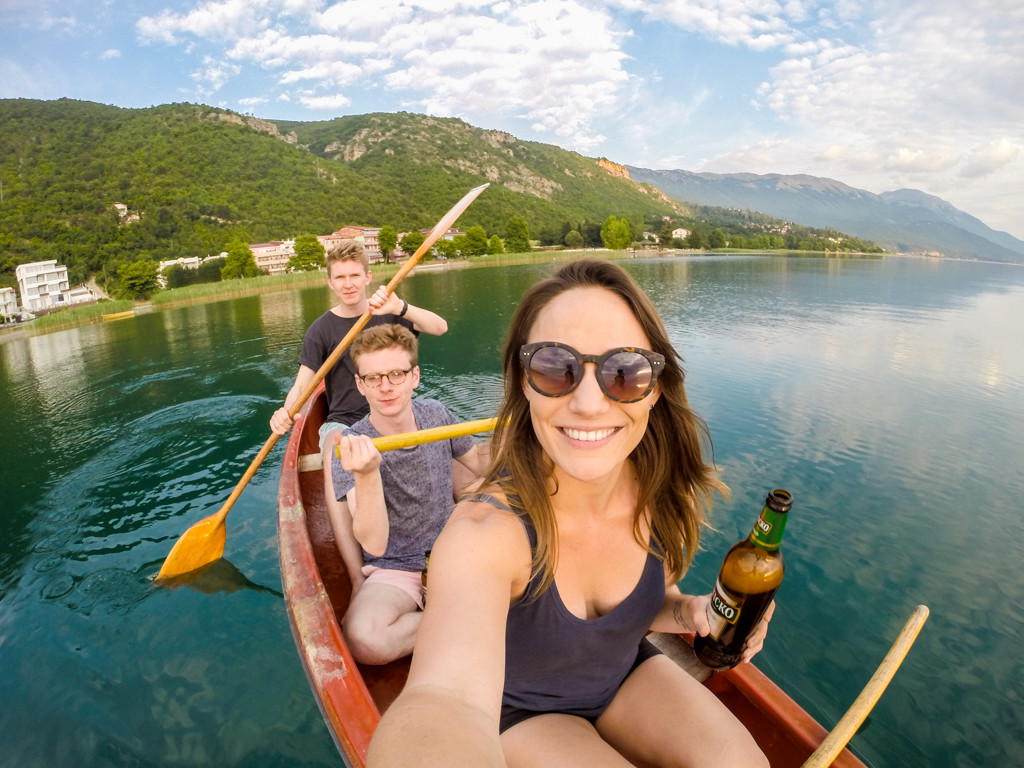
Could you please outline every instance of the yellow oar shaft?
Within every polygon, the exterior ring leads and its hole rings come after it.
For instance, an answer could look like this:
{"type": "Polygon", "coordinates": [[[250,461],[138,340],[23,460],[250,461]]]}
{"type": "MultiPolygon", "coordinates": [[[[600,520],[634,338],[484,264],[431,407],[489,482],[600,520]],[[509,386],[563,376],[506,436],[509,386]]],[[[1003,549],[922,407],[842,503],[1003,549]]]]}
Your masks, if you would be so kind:
{"type": "Polygon", "coordinates": [[[833,763],[871,711],[904,659],[928,617],[929,613],[927,606],[919,605],[908,620],[898,637],[872,677],[854,702],[837,724],[801,768],[825,768],[833,763]]]}
{"type": "MultiPolygon", "coordinates": [[[[431,428],[375,438],[371,441],[380,452],[398,449],[426,443],[492,431],[495,427],[497,422],[496,418],[490,418],[431,428]]],[[[339,447],[335,446],[335,454],[340,460],[339,447]]]]}

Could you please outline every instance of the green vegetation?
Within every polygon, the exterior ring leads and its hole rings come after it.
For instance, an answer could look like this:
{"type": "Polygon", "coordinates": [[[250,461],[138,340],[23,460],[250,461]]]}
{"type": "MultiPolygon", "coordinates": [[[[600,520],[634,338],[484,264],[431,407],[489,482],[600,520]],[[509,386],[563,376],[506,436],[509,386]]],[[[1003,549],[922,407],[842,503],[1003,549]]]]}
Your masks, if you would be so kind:
{"type": "MultiPolygon", "coordinates": [[[[460,121],[404,113],[360,115],[309,123],[269,122],[202,105],[178,104],[133,110],[71,100],[0,100],[0,185],[0,286],[13,286],[16,265],[53,258],[68,268],[70,284],[84,283],[90,274],[113,296],[145,296],[153,289],[150,265],[177,258],[218,256],[238,244],[295,238],[304,233],[328,234],[347,224],[378,226],[409,233],[400,244],[411,254],[418,229],[432,226],[467,190],[488,181],[491,185],[462,216],[457,226],[475,234],[465,247],[439,244],[436,252],[449,258],[479,251],[481,228],[489,251],[528,252],[532,239],[542,245],[601,247],[601,226],[611,215],[628,223],[632,243],[644,240],[644,231],[663,233],[666,224],[692,231],[683,247],[718,247],[872,250],[873,246],[833,233],[794,227],[756,213],[689,206],[669,199],[648,184],[635,184],[614,164],[495,131],[483,131],[460,121]]],[[[252,276],[254,265],[239,252],[220,267],[228,278],[252,276]]],[[[218,279],[204,263],[198,274],[168,270],[168,285],[184,286],[199,279],[218,279]]],[[[662,236],[661,245],[678,245],[662,236]]]]}
{"type": "Polygon", "coordinates": [[[612,250],[624,250],[629,247],[632,240],[629,222],[625,219],[621,219],[612,215],[607,218],[601,229],[601,238],[604,246],[612,250]]]}
{"type": "Polygon", "coordinates": [[[381,252],[385,262],[390,262],[390,254],[397,248],[398,242],[398,236],[394,227],[390,225],[385,225],[380,230],[378,234],[378,247],[381,252]]]}
{"type": "Polygon", "coordinates": [[[221,279],[226,280],[250,278],[260,275],[260,271],[255,261],[253,253],[246,243],[242,241],[234,241],[228,245],[227,255],[225,264],[221,270],[221,279]]]}
{"type": "Polygon", "coordinates": [[[505,235],[503,241],[506,252],[517,253],[528,252],[531,248],[530,243],[529,228],[526,219],[520,216],[511,216],[508,221],[505,228],[505,235]]]}
{"type": "Polygon", "coordinates": [[[305,234],[296,238],[294,245],[294,255],[289,258],[288,267],[291,271],[316,271],[325,267],[325,250],[315,234],[305,234]]]}
{"type": "Polygon", "coordinates": [[[61,330],[95,322],[101,321],[102,315],[113,314],[132,310],[135,305],[131,300],[113,300],[99,302],[94,304],[69,307],[40,316],[27,325],[19,326],[31,329],[32,333],[42,333],[61,330]]]}
{"type": "Polygon", "coordinates": [[[122,262],[117,268],[118,283],[116,293],[117,297],[123,299],[146,299],[158,291],[160,287],[158,279],[159,263],[148,260],[140,260],[133,262],[122,262]]]}

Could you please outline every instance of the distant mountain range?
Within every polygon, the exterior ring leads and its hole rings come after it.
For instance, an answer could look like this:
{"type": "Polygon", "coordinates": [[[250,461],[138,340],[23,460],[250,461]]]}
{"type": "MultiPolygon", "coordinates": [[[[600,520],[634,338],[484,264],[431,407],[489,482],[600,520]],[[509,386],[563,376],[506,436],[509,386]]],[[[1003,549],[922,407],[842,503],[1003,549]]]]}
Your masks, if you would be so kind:
{"type": "Polygon", "coordinates": [[[888,251],[900,252],[917,251],[942,253],[945,257],[1024,263],[1024,242],[1004,232],[993,230],[978,219],[963,212],[941,199],[916,190],[904,189],[878,194],[854,188],[834,180],[806,175],[697,173],[683,170],[655,170],[626,166],[632,179],[658,188],[671,198],[693,204],[752,210],[817,228],[834,228],[863,239],[872,240],[888,251]]]}

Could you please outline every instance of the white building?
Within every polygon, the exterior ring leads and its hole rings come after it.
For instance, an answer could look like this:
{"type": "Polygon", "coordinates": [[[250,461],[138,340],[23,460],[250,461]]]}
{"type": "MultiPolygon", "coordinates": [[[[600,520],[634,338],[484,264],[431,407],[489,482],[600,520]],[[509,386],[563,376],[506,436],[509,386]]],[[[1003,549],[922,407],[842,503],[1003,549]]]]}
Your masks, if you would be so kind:
{"type": "Polygon", "coordinates": [[[64,265],[58,265],[55,259],[43,262],[36,262],[17,266],[15,272],[21,298],[21,305],[24,311],[32,312],[94,301],[96,298],[86,286],[82,285],[72,289],[69,284],[67,269],[64,265]]]}
{"type": "Polygon", "coordinates": [[[15,289],[8,287],[0,288],[0,315],[8,317],[13,317],[19,314],[19,306],[15,289]]]}
{"type": "Polygon", "coordinates": [[[284,241],[274,241],[266,243],[250,244],[249,248],[253,254],[256,265],[264,272],[270,274],[280,274],[286,272],[289,259],[294,255],[294,239],[284,241]]]}
{"type": "Polygon", "coordinates": [[[380,227],[346,226],[327,236],[316,236],[326,250],[335,242],[349,239],[358,241],[362,244],[369,263],[381,261],[383,257],[379,247],[378,237],[381,229],[380,227]]]}
{"type": "Polygon", "coordinates": [[[159,285],[163,288],[167,288],[167,278],[165,272],[167,268],[175,265],[180,266],[184,269],[192,269],[197,270],[202,262],[198,257],[183,257],[173,260],[163,260],[159,262],[158,273],[157,277],[159,285]]]}
{"type": "Polygon", "coordinates": [[[83,284],[65,292],[65,302],[70,305],[91,302],[96,300],[96,298],[87,286],[83,284]]]}
{"type": "Polygon", "coordinates": [[[24,309],[31,312],[57,307],[63,307],[68,305],[66,293],[69,289],[68,274],[65,266],[57,264],[56,259],[47,261],[23,264],[16,267],[16,277],[21,297],[21,304],[24,309]]]}

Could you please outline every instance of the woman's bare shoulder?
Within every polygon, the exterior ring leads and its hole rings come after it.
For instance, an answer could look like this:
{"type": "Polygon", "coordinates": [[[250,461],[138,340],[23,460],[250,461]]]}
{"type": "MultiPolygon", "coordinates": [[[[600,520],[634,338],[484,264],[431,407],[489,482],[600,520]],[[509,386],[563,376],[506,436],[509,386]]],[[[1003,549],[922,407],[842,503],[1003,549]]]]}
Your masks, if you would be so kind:
{"type": "Polygon", "coordinates": [[[505,494],[495,491],[470,497],[457,504],[441,535],[435,544],[434,550],[448,551],[452,548],[460,552],[462,558],[480,563],[485,563],[511,576],[514,581],[520,581],[523,571],[528,575],[532,555],[528,538],[519,515],[507,508],[505,494]]]}
{"type": "Polygon", "coordinates": [[[501,491],[494,488],[488,488],[468,496],[458,503],[453,511],[452,518],[465,517],[478,522],[505,520],[518,521],[518,515],[512,511],[505,494],[501,491]]]}

